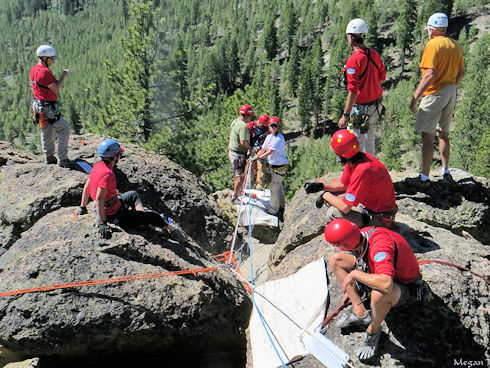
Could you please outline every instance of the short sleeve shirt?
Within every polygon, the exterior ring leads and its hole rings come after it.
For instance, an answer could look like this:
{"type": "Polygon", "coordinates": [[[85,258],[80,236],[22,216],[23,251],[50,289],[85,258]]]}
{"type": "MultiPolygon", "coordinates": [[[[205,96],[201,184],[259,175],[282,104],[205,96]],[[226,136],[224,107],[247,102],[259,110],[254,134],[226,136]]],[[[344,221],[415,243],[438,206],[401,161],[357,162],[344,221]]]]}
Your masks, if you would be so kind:
{"type": "MultiPolygon", "coordinates": [[[[419,266],[413,251],[408,243],[400,234],[384,228],[377,228],[369,236],[369,249],[367,259],[369,273],[376,274],[381,274],[389,276],[397,282],[405,284],[412,282],[420,275],[420,271],[419,266]],[[395,267],[395,241],[397,250],[396,263],[396,270],[395,267]]],[[[364,234],[368,233],[373,227],[367,227],[360,229],[364,234]]]]}
{"type": "Polygon", "coordinates": [[[462,49],[458,42],[447,37],[439,36],[428,41],[425,47],[421,60],[420,67],[422,70],[422,76],[424,76],[427,69],[434,69],[435,73],[432,83],[424,93],[424,95],[430,95],[444,88],[449,85],[454,85],[459,71],[464,69],[462,49]]]}
{"type": "Polygon", "coordinates": [[[230,134],[229,149],[233,150],[233,151],[245,154],[247,153],[247,149],[240,144],[240,140],[246,141],[250,143],[250,133],[249,129],[244,121],[240,119],[235,119],[232,123],[230,127],[231,129],[230,134]]]}
{"type": "Polygon", "coordinates": [[[50,69],[41,64],[37,64],[30,70],[30,77],[34,98],[43,101],[57,101],[57,94],[46,87],[51,84],[57,82],[50,69]],[[40,87],[42,86],[47,88],[40,87]]]}
{"type": "Polygon", "coordinates": [[[273,150],[273,153],[267,157],[268,163],[272,165],[284,165],[288,163],[288,161],[285,150],[285,140],[282,134],[278,132],[277,136],[272,134],[267,135],[267,136],[262,147],[266,150],[273,150]]]}
{"type": "Polygon", "coordinates": [[[390,176],[384,165],[377,159],[367,153],[364,153],[366,157],[356,164],[354,167],[350,168],[349,165],[345,165],[340,182],[347,186],[343,200],[343,202],[350,206],[355,206],[361,204],[368,209],[374,212],[385,212],[395,209],[396,203],[394,187],[390,176]]]}
{"type": "Polygon", "coordinates": [[[357,93],[355,102],[362,104],[372,102],[381,97],[383,92],[380,82],[386,80],[386,71],[380,56],[376,50],[372,49],[364,50],[356,49],[352,55],[346,61],[347,88],[350,92],[357,93]],[[367,54],[368,50],[371,61],[369,61],[367,54]],[[362,75],[365,70],[367,71],[362,75]]]}
{"type": "MultiPolygon", "coordinates": [[[[117,196],[116,181],[114,173],[111,167],[104,163],[106,162],[101,161],[94,165],[91,172],[89,176],[89,184],[90,196],[94,201],[96,200],[97,190],[99,188],[107,189],[106,202],[117,196]]],[[[121,201],[116,201],[108,207],[105,207],[105,215],[113,215],[120,209],[121,205],[121,201]]]]}

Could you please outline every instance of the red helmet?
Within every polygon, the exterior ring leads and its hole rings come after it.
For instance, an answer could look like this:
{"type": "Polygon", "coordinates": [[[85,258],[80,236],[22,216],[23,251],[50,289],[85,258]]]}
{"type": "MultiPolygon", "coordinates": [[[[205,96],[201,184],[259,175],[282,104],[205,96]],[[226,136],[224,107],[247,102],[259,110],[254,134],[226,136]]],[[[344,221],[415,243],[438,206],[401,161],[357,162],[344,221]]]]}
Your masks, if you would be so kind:
{"type": "Polygon", "coordinates": [[[338,155],[347,159],[352,157],[359,152],[359,142],[357,138],[353,132],[346,129],[342,129],[333,134],[330,145],[333,151],[338,155]]]}
{"type": "Polygon", "coordinates": [[[253,116],[254,114],[252,107],[250,105],[244,104],[246,105],[242,105],[239,111],[239,114],[244,115],[248,115],[253,116]]]}
{"type": "Polygon", "coordinates": [[[273,116],[269,118],[269,125],[274,124],[280,125],[280,121],[278,117],[277,116],[273,116]]]}
{"type": "Polygon", "coordinates": [[[266,114],[262,114],[259,118],[259,120],[258,118],[260,124],[266,127],[269,125],[269,116],[266,114]]]}
{"type": "Polygon", "coordinates": [[[359,227],[355,224],[345,219],[335,219],[328,224],[325,228],[324,235],[326,241],[339,250],[344,251],[349,251],[355,248],[359,243],[361,234],[359,227]]]}

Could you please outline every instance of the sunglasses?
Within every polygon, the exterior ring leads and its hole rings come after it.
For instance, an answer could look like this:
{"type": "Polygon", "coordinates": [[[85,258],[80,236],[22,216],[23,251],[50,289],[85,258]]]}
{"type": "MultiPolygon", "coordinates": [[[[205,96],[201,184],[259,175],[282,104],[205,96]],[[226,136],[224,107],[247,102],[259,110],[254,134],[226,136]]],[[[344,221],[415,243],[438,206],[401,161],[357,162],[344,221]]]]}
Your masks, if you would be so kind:
{"type": "Polygon", "coordinates": [[[268,126],[273,127],[278,127],[278,125],[276,124],[271,124],[268,126]]]}

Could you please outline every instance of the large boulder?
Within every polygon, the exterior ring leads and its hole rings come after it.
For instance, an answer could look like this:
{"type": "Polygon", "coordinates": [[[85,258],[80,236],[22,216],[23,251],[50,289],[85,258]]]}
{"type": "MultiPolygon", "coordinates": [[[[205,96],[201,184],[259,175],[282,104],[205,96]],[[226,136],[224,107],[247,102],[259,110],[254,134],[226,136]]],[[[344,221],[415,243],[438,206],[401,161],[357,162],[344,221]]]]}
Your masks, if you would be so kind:
{"type": "Polygon", "coordinates": [[[407,184],[405,180],[406,174],[392,174],[399,208],[400,212],[418,220],[435,226],[445,228],[459,235],[465,231],[484,244],[490,244],[490,199],[490,184],[487,179],[475,177],[461,170],[452,170],[452,175],[456,183],[448,183],[442,180],[440,175],[432,175],[432,182],[429,188],[421,190],[407,184]]]}
{"type": "MultiPolygon", "coordinates": [[[[135,190],[139,192],[145,205],[154,210],[168,214],[175,219],[190,236],[206,249],[215,253],[221,252],[227,248],[233,231],[231,223],[216,203],[213,197],[209,193],[208,188],[190,172],[173,162],[165,156],[150,152],[132,144],[123,144],[126,152],[115,170],[118,190],[122,192],[129,190],[135,190]]],[[[73,136],[70,148],[70,157],[83,159],[93,164],[101,160],[97,155],[97,147],[103,138],[97,135],[87,134],[82,136],[73,136]]]]}
{"type": "MultiPolygon", "coordinates": [[[[380,356],[364,366],[356,357],[356,352],[363,340],[363,332],[353,332],[343,335],[335,324],[342,314],[333,320],[325,335],[350,355],[356,367],[375,365],[386,367],[432,367],[453,366],[455,360],[486,362],[489,357],[488,352],[490,324],[488,315],[490,288],[481,278],[453,267],[434,263],[421,265],[421,272],[433,291],[434,299],[428,304],[424,306],[417,304],[396,308],[391,311],[383,325],[383,333],[380,344],[380,356]]],[[[463,266],[488,277],[490,264],[488,248],[475,240],[459,236],[446,229],[432,226],[399,213],[395,229],[408,240],[419,260],[431,259],[440,260],[463,266]]],[[[322,234],[297,247],[286,255],[270,275],[268,279],[276,279],[288,276],[310,262],[321,257],[328,258],[335,250],[324,241],[322,234]]],[[[340,303],[342,296],[340,286],[328,267],[330,302],[329,312],[333,311],[340,303]]],[[[295,367],[319,368],[323,366],[313,356],[309,355],[299,362],[295,363],[295,367]]]]}
{"type": "MultiPolygon", "coordinates": [[[[112,355],[130,355],[135,352],[190,355],[198,353],[240,350],[244,345],[244,331],[247,326],[251,305],[245,289],[235,276],[224,270],[217,271],[90,286],[18,295],[0,298],[0,344],[18,353],[34,356],[58,355],[63,356],[112,355]]],[[[94,237],[93,223],[95,215],[73,216],[74,206],[57,210],[41,218],[0,257],[0,292],[60,283],[204,268],[217,266],[210,255],[189,238],[186,242],[178,242],[168,238],[165,233],[150,229],[135,230],[128,233],[116,227],[111,239],[105,240],[94,237]]]]}
{"type": "Polygon", "coordinates": [[[86,176],[80,172],[61,168],[55,165],[46,165],[42,163],[31,162],[16,154],[12,156],[11,163],[0,168],[0,256],[21,236],[22,232],[28,229],[39,219],[48,213],[64,206],[79,204],[86,176]]]}

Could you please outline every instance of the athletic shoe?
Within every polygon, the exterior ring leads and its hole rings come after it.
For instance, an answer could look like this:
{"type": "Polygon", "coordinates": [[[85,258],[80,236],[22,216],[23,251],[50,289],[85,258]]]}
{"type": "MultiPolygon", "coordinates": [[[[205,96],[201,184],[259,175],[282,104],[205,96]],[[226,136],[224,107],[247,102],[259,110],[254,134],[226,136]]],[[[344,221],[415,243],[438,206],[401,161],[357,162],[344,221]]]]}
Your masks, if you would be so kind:
{"type": "Polygon", "coordinates": [[[69,159],[64,159],[60,160],[58,164],[60,167],[67,168],[70,166],[71,162],[69,159]]]}
{"type": "Polygon", "coordinates": [[[44,163],[47,164],[57,164],[57,161],[56,157],[52,156],[46,156],[45,161],[44,163]]]}
{"type": "Polygon", "coordinates": [[[337,322],[337,326],[341,328],[342,329],[357,326],[355,327],[363,326],[367,327],[371,322],[371,315],[369,311],[368,312],[367,316],[362,318],[357,316],[353,313],[346,314],[337,322]]]}
{"type": "Polygon", "coordinates": [[[430,180],[422,181],[419,175],[418,177],[414,178],[406,178],[405,181],[408,185],[413,186],[420,189],[426,189],[430,187],[430,180]]]}
{"type": "Polygon", "coordinates": [[[375,334],[370,334],[366,332],[364,345],[360,348],[358,349],[357,354],[358,358],[361,360],[367,360],[375,356],[375,355],[377,351],[379,341],[381,334],[381,328],[379,328],[379,331],[375,334]]]}

